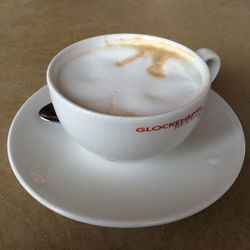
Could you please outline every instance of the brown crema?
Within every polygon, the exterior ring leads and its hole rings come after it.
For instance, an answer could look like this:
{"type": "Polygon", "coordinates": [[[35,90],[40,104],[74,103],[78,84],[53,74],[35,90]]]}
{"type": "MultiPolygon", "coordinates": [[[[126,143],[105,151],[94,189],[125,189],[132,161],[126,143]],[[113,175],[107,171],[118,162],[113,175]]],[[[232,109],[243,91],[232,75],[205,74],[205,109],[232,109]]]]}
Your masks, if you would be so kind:
{"type": "Polygon", "coordinates": [[[184,51],[179,48],[169,45],[162,41],[147,40],[140,38],[133,38],[129,39],[120,39],[116,42],[115,46],[119,46],[131,48],[135,48],[135,54],[123,60],[116,62],[116,66],[121,67],[133,62],[149,53],[152,57],[152,63],[147,69],[149,74],[155,77],[167,77],[167,72],[163,68],[164,63],[171,58],[182,59],[186,59],[187,57],[191,58],[193,56],[185,51],[184,51]]]}

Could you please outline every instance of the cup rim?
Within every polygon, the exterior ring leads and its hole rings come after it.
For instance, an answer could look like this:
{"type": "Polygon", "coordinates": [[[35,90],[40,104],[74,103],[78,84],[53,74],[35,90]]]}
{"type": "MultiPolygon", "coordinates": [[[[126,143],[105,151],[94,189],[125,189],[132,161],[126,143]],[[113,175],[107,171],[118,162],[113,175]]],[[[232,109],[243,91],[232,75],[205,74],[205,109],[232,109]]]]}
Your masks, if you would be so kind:
{"type": "Polygon", "coordinates": [[[116,33],[112,34],[107,34],[95,36],[89,38],[83,39],[68,46],[58,52],[52,59],[49,64],[47,68],[46,74],[46,78],[49,89],[54,91],[61,99],[71,106],[87,114],[92,115],[108,118],[117,119],[129,119],[133,120],[138,119],[142,120],[147,119],[154,117],[161,117],[172,114],[176,113],[195,103],[199,100],[201,95],[209,90],[211,85],[209,68],[203,59],[196,53],[185,45],[179,43],[169,39],[151,35],[135,33],[116,33]],[[82,43],[93,40],[100,39],[105,39],[113,37],[121,38],[126,37],[143,37],[155,39],[158,39],[176,47],[180,48],[193,55],[195,59],[199,62],[199,64],[203,69],[201,71],[206,85],[199,94],[200,95],[195,96],[192,100],[187,103],[182,105],[177,108],[174,108],[166,112],[158,114],[147,115],[141,116],[134,116],[118,115],[103,113],[93,110],[89,109],[78,104],[73,101],[61,93],[52,80],[52,73],[54,65],[59,57],[63,54],[70,49],[72,49],[82,43]]]}

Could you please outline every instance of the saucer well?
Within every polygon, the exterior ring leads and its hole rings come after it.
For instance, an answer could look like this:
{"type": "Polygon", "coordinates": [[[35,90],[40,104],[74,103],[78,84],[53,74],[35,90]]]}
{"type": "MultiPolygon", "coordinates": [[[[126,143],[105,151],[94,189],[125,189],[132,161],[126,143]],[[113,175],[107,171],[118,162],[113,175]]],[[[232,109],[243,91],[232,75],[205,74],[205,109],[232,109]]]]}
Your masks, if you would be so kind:
{"type": "Polygon", "coordinates": [[[161,154],[148,160],[135,163],[120,163],[108,161],[89,152],[80,146],[68,136],[59,123],[47,122],[41,119],[38,114],[39,109],[51,101],[46,85],[29,98],[17,113],[10,128],[8,138],[8,154],[11,167],[18,180],[28,193],[43,205],[56,212],[73,220],[101,226],[116,227],[141,227],[150,226],[173,222],[197,213],[212,204],[226,192],[237,178],[243,163],[245,152],[245,141],[243,132],[240,122],[228,104],[217,94],[212,90],[210,91],[204,113],[192,134],[179,146],[173,151],[161,154]]]}

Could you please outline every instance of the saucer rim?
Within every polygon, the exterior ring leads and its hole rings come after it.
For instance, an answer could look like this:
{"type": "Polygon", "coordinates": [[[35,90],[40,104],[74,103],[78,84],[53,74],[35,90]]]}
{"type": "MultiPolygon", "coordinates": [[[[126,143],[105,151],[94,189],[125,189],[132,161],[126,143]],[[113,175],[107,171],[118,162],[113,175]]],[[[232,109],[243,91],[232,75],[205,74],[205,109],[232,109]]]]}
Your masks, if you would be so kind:
{"type": "Polygon", "coordinates": [[[76,221],[104,227],[123,228],[137,228],[154,226],[171,223],[177,221],[181,220],[200,212],[208,207],[214,203],[226,193],[230,188],[238,177],[244,163],[246,149],[246,145],[244,133],[242,126],[239,119],[229,104],[218,94],[214,90],[210,89],[213,94],[223,102],[224,106],[229,110],[235,124],[235,127],[239,126],[238,127],[242,143],[242,147],[239,151],[239,156],[236,163],[239,167],[231,175],[230,181],[218,192],[208,200],[193,208],[184,212],[162,218],[145,220],[135,220],[131,221],[102,219],[90,217],[85,215],[76,214],[67,210],[61,208],[53,204],[42,197],[39,194],[32,190],[32,187],[28,185],[22,177],[22,174],[18,170],[17,164],[14,159],[11,148],[12,143],[11,142],[17,120],[20,115],[25,107],[32,99],[37,97],[37,95],[41,94],[40,92],[46,91],[47,87],[46,85],[39,89],[29,97],[19,109],[12,121],[9,130],[7,140],[7,152],[11,168],[14,174],[22,186],[33,198],[46,207],[55,212],[61,215],[76,221]]]}

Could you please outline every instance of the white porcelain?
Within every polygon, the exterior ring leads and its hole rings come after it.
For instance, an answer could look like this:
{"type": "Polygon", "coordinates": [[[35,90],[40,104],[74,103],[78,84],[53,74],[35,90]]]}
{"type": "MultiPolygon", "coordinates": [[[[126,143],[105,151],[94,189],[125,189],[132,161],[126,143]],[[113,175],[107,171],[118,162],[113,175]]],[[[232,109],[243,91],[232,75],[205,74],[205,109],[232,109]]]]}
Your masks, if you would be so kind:
{"type": "Polygon", "coordinates": [[[198,122],[200,115],[205,104],[206,97],[210,88],[211,82],[216,76],[220,67],[220,60],[217,54],[209,49],[199,49],[196,53],[184,46],[175,42],[165,39],[152,36],[135,34],[116,34],[95,37],[78,42],[66,48],[57,54],[48,66],[47,75],[47,80],[51,98],[55,109],[61,123],[65,130],[81,145],[88,150],[109,159],[121,161],[134,161],[150,157],[162,151],[171,150],[182,142],[191,132],[198,122]],[[147,40],[159,40],[181,49],[192,55],[196,64],[199,69],[204,87],[199,95],[198,95],[189,103],[182,107],[163,114],[144,117],[128,117],[103,114],[91,111],[77,105],[61,94],[56,85],[57,75],[61,65],[70,58],[84,51],[88,51],[91,47],[101,46],[107,42],[111,44],[118,39],[125,38],[133,38],[140,37],[147,40]],[[195,119],[189,119],[189,122],[183,122],[184,118],[195,114],[195,119]],[[177,129],[172,125],[178,123],[177,129]],[[181,121],[184,126],[178,126],[181,121]],[[209,67],[205,62],[209,60],[209,67]],[[144,132],[146,130],[151,132],[144,132]]]}
{"type": "Polygon", "coordinates": [[[59,123],[47,122],[39,118],[38,112],[41,107],[50,101],[47,86],[36,93],[24,104],[15,117],[10,128],[8,139],[8,154],[12,169],[17,178],[27,192],[46,207],[62,215],[78,221],[102,226],[117,227],[140,227],[156,225],[172,222],[187,217],[200,211],[213,203],[225,193],[236,179],[241,169],[245,152],[245,140],[240,122],[228,104],[217,94],[211,90],[209,94],[204,114],[196,128],[192,133],[180,146],[168,153],[163,153],[148,160],[132,163],[119,163],[109,161],[87,151],[68,136],[59,123]]]}

